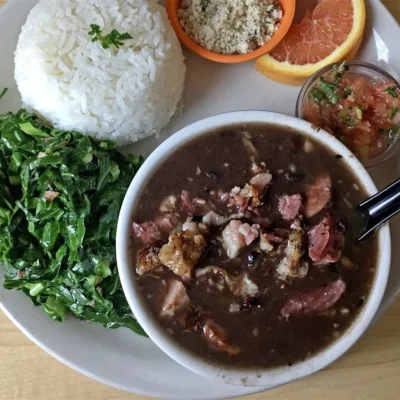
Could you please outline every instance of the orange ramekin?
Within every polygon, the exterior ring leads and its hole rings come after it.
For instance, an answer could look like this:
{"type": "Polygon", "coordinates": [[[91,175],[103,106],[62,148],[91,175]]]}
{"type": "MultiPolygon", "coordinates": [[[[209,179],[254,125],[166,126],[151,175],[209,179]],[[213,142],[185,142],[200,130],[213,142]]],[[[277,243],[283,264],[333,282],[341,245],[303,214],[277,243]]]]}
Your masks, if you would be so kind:
{"type": "Polygon", "coordinates": [[[233,54],[235,55],[215,53],[202,47],[195,42],[186,34],[181,25],[178,18],[178,10],[180,6],[181,0],[167,0],[166,7],[167,13],[171,23],[180,41],[189,49],[200,56],[209,60],[221,63],[239,63],[248,61],[259,57],[270,51],[284,38],[293,22],[295,12],[296,0],[279,0],[280,3],[283,10],[283,16],[279,27],[270,40],[260,47],[255,50],[245,54],[233,54]]]}

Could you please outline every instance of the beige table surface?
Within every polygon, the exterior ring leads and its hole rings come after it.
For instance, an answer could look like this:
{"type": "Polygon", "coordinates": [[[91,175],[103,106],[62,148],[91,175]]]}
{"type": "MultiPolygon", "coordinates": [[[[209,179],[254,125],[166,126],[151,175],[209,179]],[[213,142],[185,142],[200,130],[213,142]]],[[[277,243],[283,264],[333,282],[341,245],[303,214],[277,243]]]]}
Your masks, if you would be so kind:
{"type": "MultiPolygon", "coordinates": [[[[400,400],[400,300],[388,310],[383,318],[356,344],[352,350],[329,368],[310,377],[271,391],[246,397],[246,400],[377,400],[400,400]]],[[[110,400],[134,400],[145,399],[145,397],[128,394],[96,382],[63,365],[43,351],[23,335],[0,311],[0,400],[79,400],[83,399],[110,400]]],[[[383,1],[400,22],[400,0],[383,0],[383,1]]],[[[0,6],[5,0],[0,0],[0,6]]]]}

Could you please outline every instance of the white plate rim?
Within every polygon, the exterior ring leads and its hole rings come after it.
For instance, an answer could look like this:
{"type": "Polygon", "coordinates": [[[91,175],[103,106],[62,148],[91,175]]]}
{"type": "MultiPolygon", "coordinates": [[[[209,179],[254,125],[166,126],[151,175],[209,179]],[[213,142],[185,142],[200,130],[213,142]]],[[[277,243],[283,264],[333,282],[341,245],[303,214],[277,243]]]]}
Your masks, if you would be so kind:
{"type": "MultiPolygon", "coordinates": [[[[81,368],[77,363],[70,361],[56,352],[56,351],[41,342],[40,338],[33,335],[26,329],[22,323],[18,322],[16,318],[14,318],[13,314],[9,312],[2,302],[0,297],[0,308],[11,321],[31,340],[42,349],[53,357],[69,367],[90,378],[102,383],[121,390],[148,396],[160,396],[158,392],[142,390],[135,388],[134,392],[129,388],[116,382],[116,381],[107,379],[96,375],[96,374],[85,368],[81,368]]],[[[385,13],[385,18],[388,18],[398,26],[400,26],[399,22],[395,18],[390,12],[386,5],[380,0],[370,0],[370,2],[377,3],[382,7],[385,13]]],[[[8,0],[0,9],[0,14],[7,13],[9,8],[11,9],[11,2],[16,2],[19,0],[8,0]]],[[[248,388],[247,394],[252,394],[261,392],[267,389],[258,387],[259,388],[248,388]]],[[[389,302],[383,304],[383,308],[386,308],[391,303],[389,302]]],[[[236,396],[241,396],[244,394],[239,394],[236,396]]],[[[382,313],[385,310],[381,310],[382,313]]],[[[236,397],[235,395],[230,397],[236,397]]]]}

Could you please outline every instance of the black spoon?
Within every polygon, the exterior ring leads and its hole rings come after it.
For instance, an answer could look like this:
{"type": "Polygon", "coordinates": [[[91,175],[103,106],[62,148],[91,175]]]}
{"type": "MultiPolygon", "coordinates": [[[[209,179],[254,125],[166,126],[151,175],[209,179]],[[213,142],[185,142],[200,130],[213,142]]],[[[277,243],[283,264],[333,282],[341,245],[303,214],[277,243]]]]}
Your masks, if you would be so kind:
{"type": "Polygon", "coordinates": [[[377,230],[381,225],[400,211],[400,178],[384,189],[365,201],[359,204],[357,207],[364,215],[366,219],[366,223],[363,231],[358,238],[357,241],[361,241],[377,230]]]}

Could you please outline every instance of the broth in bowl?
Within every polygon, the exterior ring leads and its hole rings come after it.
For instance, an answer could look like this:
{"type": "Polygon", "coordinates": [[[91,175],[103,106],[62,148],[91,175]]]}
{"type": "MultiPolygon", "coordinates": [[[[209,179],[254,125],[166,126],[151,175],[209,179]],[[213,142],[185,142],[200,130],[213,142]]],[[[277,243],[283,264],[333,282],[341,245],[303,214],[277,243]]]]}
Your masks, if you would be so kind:
{"type": "Polygon", "coordinates": [[[136,265],[135,278],[144,300],[156,321],[185,349],[216,364],[239,367],[269,368],[292,364],[305,359],[322,350],[343,334],[357,317],[369,293],[376,270],[377,240],[375,236],[359,244],[354,244],[363,222],[353,207],[368,196],[341,158],[320,144],[309,139],[292,129],[270,124],[247,124],[220,128],[186,144],[169,156],[149,178],[132,213],[131,255],[136,265]]]}

